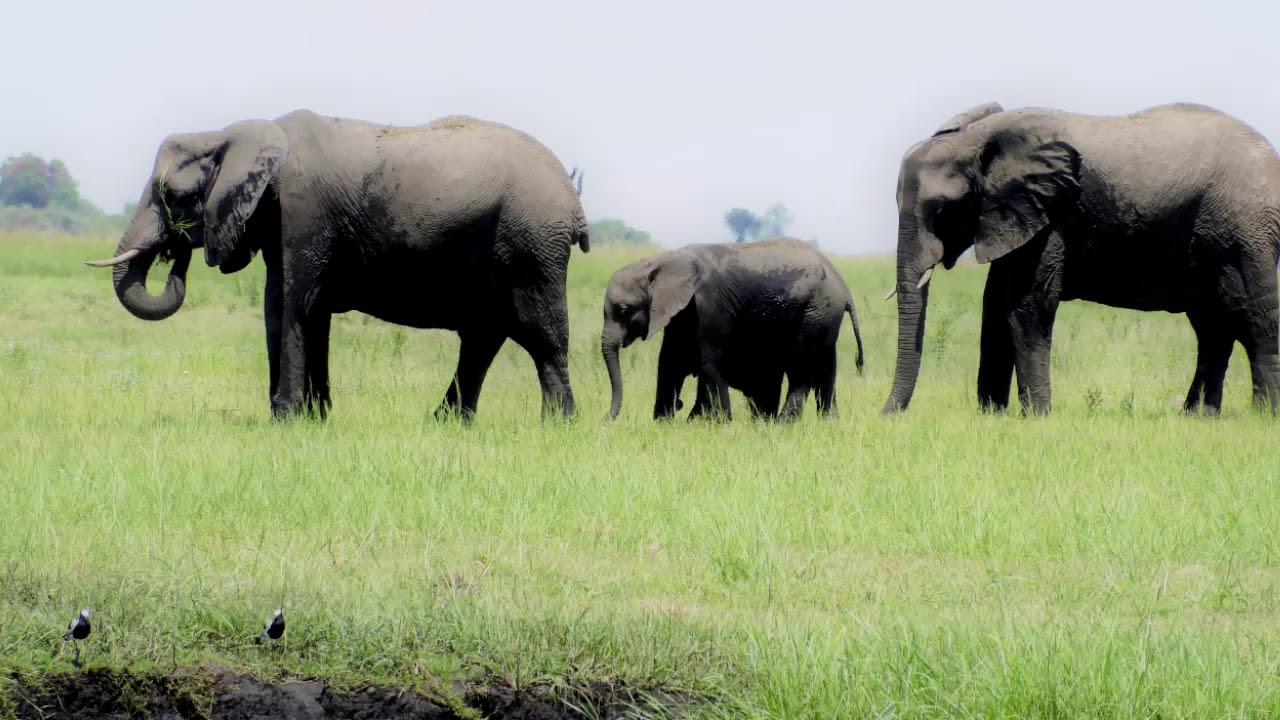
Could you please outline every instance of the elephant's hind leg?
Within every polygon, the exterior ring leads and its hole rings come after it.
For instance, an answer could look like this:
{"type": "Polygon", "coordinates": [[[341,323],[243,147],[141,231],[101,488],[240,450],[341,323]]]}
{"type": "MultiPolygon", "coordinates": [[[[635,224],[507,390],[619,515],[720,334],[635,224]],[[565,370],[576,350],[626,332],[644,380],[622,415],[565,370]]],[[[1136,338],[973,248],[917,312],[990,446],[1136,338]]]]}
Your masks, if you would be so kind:
{"type": "Polygon", "coordinates": [[[1224,284],[1228,300],[1236,336],[1245,348],[1250,362],[1253,385],[1253,400],[1255,407],[1276,413],[1280,404],[1280,337],[1277,324],[1280,319],[1280,299],[1277,295],[1276,261],[1273,255],[1260,261],[1250,256],[1238,271],[1238,285],[1229,274],[1224,284]]]}
{"type": "Polygon", "coordinates": [[[535,363],[542,392],[542,410],[544,417],[561,414],[565,417],[574,416],[575,406],[569,378],[568,363],[568,329],[567,306],[563,293],[556,296],[545,288],[529,289],[516,288],[513,292],[516,320],[510,336],[529,353],[535,363]]]}
{"type": "Polygon", "coordinates": [[[1193,413],[1200,409],[1203,395],[1203,406],[1205,414],[1216,415],[1220,413],[1225,375],[1227,371],[1234,338],[1231,332],[1229,318],[1220,313],[1201,311],[1188,312],[1188,317],[1197,336],[1197,363],[1193,380],[1184,403],[1184,412],[1193,413]]]}
{"type": "Polygon", "coordinates": [[[815,355],[816,361],[814,372],[815,378],[815,390],[817,410],[822,417],[829,417],[835,412],[835,388],[837,372],[837,351],[834,342],[829,348],[825,348],[815,355]]]}
{"type": "Polygon", "coordinates": [[[506,339],[505,334],[487,329],[460,331],[460,346],[458,363],[455,375],[435,415],[438,420],[459,414],[466,421],[474,417],[481,389],[488,370],[506,339]]]}
{"type": "Polygon", "coordinates": [[[783,372],[779,371],[766,373],[750,391],[744,393],[754,418],[776,419],[779,414],[780,399],[782,387],[783,372]]]}

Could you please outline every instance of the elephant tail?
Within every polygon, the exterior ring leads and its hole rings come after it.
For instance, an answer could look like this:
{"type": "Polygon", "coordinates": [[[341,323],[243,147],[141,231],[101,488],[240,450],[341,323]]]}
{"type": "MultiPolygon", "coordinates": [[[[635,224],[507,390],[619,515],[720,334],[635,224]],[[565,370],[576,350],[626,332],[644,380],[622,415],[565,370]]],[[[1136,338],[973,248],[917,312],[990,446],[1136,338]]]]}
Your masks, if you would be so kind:
{"type": "Polygon", "coordinates": [[[583,218],[573,232],[571,244],[576,244],[584,253],[589,252],[590,244],[588,226],[583,218]]]}
{"type": "Polygon", "coordinates": [[[847,302],[845,310],[849,314],[853,328],[857,347],[856,364],[856,368],[859,375],[863,374],[864,362],[864,350],[859,321],[851,297],[847,302]]]}
{"type": "MultiPolygon", "coordinates": [[[[584,213],[580,210],[579,216],[577,217],[570,245],[575,244],[584,252],[589,252],[590,245],[588,227],[584,213]]],[[[575,192],[580,197],[582,193],[583,173],[576,165],[570,173],[570,178],[571,184],[575,184],[575,192]]]]}

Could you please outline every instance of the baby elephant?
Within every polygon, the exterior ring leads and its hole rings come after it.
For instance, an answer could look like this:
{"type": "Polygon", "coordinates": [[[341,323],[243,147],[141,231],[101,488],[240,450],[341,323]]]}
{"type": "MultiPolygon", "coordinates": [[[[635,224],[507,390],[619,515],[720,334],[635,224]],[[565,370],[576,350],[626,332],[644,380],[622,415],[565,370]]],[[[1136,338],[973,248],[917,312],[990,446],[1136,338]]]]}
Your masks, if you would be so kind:
{"type": "Polygon", "coordinates": [[[679,397],[686,376],[698,376],[697,397],[689,418],[713,412],[730,419],[729,387],[743,391],[756,416],[777,417],[783,374],[790,384],[782,417],[797,418],[811,389],[816,393],[819,411],[826,416],[833,409],[836,371],[836,344],[844,312],[850,314],[857,343],[857,369],[863,371],[863,344],[852,298],[843,278],[815,246],[794,238],[781,237],[745,244],[700,244],[666,252],[626,266],[613,274],[605,295],[602,351],[613,391],[608,419],[618,416],[623,398],[618,349],[665,330],[659,360],[654,419],[669,417],[682,406],[679,397]]]}

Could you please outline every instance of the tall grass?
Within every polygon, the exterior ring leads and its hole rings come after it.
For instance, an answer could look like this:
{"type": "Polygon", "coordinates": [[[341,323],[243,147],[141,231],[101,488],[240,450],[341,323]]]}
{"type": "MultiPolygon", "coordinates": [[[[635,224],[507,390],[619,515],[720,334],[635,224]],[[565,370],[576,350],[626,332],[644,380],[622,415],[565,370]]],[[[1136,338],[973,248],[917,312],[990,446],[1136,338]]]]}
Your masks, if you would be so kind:
{"type": "Polygon", "coordinates": [[[0,660],[23,672],[68,667],[71,652],[58,653],[61,633],[79,606],[94,609],[95,632],[84,652],[90,665],[162,667],[218,662],[266,674],[385,680],[438,689],[457,678],[496,675],[518,684],[614,679],[714,696],[725,714],[785,718],[886,717],[1273,717],[1280,713],[1280,537],[1276,422],[1249,409],[1250,383],[1242,351],[1233,358],[1222,419],[1186,418],[1178,412],[1194,364],[1194,339],[1185,318],[1070,303],[1059,312],[1054,351],[1054,413],[1043,420],[978,414],[974,387],[983,267],[962,267],[935,278],[922,378],[910,411],[892,419],[877,414],[892,381],[895,305],[878,300],[894,276],[888,260],[837,261],[855,295],[867,345],[866,376],[855,376],[849,327],[840,337],[839,419],[824,422],[811,411],[794,426],[739,420],[729,425],[650,420],[658,341],[635,345],[622,353],[627,395],[621,418],[605,426],[609,384],[598,355],[601,297],[610,272],[638,255],[597,249],[571,258],[571,375],[580,413],[574,422],[539,422],[540,394],[528,355],[508,343],[489,374],[473,426],[435,422],[431,416],[456,365],[456,336],[393,326],[355,314],[335,317],[332,354],[333,412],[328,422],[270,422],[261,312],[261,265],[230,277],[193,267],[185,309],[165,322],[143,324],[118,307],[107,274],[78,265],[114,243],[17,237],[0,240],[0,660]],[[269,651],[252,643],[267,614],[279,605],[291,624],[284,647],[269,651]]]}

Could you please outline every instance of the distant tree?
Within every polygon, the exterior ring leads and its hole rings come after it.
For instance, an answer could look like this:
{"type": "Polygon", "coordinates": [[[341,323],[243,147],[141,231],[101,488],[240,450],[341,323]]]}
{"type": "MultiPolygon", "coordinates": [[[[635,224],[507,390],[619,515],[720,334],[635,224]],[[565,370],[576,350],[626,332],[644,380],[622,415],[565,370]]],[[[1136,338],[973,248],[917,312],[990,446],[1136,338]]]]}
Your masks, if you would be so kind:
{"type": "Polygon", "coordinates": [[[742,208],[733,208],[725,214],[724,221],[735,237],[735,243],[743,243],[749,237],[754,239],[758,234],[761,221],[752,211],[742,208]]]}
{"type": "Polygon", "coordinates": [[[54,159],[49,166],[50,204],[68,208],[79,208],[82,202],[78,190],[78,183],[71,175],[62,161],[54,159]]]}
{"type": "Polygon", "coordinates": [[[46,180],[48,168],[44,161],[30,154],[8,158],[0,167],[0,204],[12,206],[27,206],[39,209],[47,206],[50,198],[49,185],[46,180]]]}
{"type": "Polygon", "coordinates": [[[591,245],[620,245],[639,246],[651,244],[651,237],[648,232],[630,227],[620,219],[604,219],[589,223],[588,230],[591,245]]]}
{"type": "Polygon", "coordinates": [[[38,209],[43,209],[51,204],[68,209],[79,209],[81,202],[76,182],[62,161],[56,160],[50,163],[35,155],[28,153],[23,155],[9,158],[0,165],[0,204],[12,206],[27,206],[38,209]]]}
{"type": "Polygon", "coordinates": [[[784,205],[778,204],[773,206],[761,216],[759,236],[761,238],[777,236],[786,234],[787,229],[792,220],[791,212],[784,205]]]}
{"type": "Polygon", "coordinates": [[[762,215],[757,215],[751,211],[743,208],[733,208],[724,215],[724,222],[734,235],[736,244],[751,240],[757,240],[785,234],[792,220],[791,214],[784,204],[775,204],[762,215]]]}
{"type": "Polygon", "coordinates": [[[20,156],[11,157],[0,164],[0,231],[25,231],[55,234],[115,234],[121,232],[127,224],[128,217],[124,215],[108,215],[80,196],[77,183],[64,163],[58,160],[48,161],[28,153],[20,156]]]}

